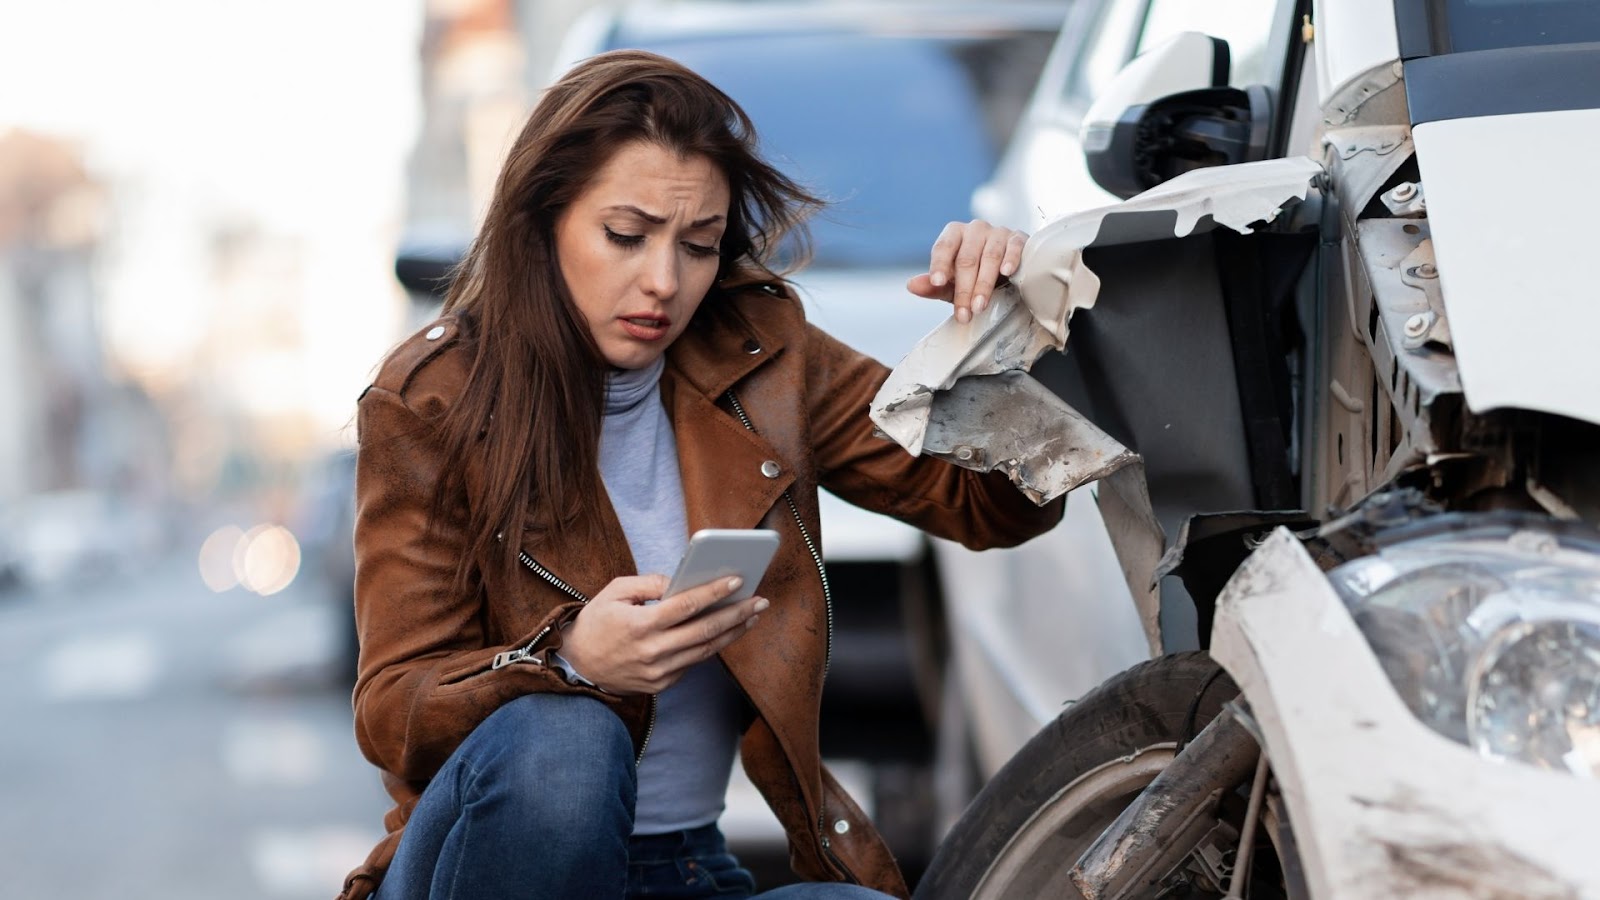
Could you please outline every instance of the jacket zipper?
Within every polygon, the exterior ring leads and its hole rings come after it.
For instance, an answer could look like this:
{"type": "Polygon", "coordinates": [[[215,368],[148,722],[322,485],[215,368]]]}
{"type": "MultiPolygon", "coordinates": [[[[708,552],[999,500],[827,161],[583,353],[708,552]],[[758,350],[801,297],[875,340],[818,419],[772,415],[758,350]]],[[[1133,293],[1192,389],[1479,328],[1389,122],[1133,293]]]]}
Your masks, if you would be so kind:
{"type": "MultiPolygon", "coordinates": [[[[798,530],[818,572],[825,600],[826,636],[823,679],[825,683],[831,664],[831,657],[834,633],[834,620],[830,587],[820,552],[804,523],[790,492],[785,490],[783,497],[789,508],[798,530]]],[[[824,852],[842,872],[853,878],[853,874],[831,850],[831,842],[827,834],[827,815],[824,801],[820,803],[817,824],[819,841],[824,852]]],[[[743,425],[752,433],[758,433],[731,388],[725,394],[731,406],[743,425]]]]}
{"type": "MultiPolygon", "coordinates": [[[[518,561],[534,573],[564,593],[584,604],[590,602],[588,598],[541,565],[525,551],[519,551],[518,561]]],[[[491,664],[491,671],[507,665],[523,661],[533,656],[537,647],[551,631],[553,626],[546,626],[524,647],[496,654],[491,664]]],[[[652,737],[656,722],[657,708],[657,695],[651,695],[649,717],[646,730],[635,760],[636,766],[640,763],[652,737]]]]}
{"type": "MultiPolygon", "coordinates": [[[[790,492],[785,491],[783,495],[809,554],[817,570],[824,595],[826,623],[827,627],[823,676],[824,683],[831,666],[831,655],[834,632],[834,620],[830,587],[820,552],[804,523],[790,492]]],[[[757,432],[731,388],[725,394],[739,419],[746,428],[753,433],[757,432]]]]}

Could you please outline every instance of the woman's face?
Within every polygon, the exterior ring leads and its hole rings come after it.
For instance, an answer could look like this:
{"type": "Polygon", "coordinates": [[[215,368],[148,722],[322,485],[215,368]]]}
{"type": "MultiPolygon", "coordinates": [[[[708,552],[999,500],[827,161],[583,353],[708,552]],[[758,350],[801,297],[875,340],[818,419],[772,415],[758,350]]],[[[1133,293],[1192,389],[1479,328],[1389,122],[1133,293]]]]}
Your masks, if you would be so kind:
{"type": "Polygon", "coordinates": [[[617,151],[557,220],[555,236],[558,262],[570,294],[607,363],[617,368],[634,369],[651,365],[683,331],[715,279],[719,266],[719,246],[727,221],[731,194],[725,177],[708,159],[698,156],[684,158],[653,143],[634,142],[617,151]]]}

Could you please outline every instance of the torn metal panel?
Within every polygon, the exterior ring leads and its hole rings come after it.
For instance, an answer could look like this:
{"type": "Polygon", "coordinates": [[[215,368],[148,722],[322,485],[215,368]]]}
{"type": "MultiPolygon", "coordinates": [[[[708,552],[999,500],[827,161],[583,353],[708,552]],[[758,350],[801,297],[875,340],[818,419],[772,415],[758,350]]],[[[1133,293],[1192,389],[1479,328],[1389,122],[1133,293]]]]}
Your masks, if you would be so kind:
{"type": "Polygon", "coordinates": [[[1015,281],[1037,322],[1057,340],[1058,349],[1067,340],[1067,322],[1074,308],[1091,308],[1098,294],[1098,280],[1082,262],[1081,251],[1086,248],[1185,236],[1220,225],[1248,234],[1257,222],[1272,222],[1287,204],[1306,198],[1313,180],[1324,171],[1319,164],[1305,156],[1191,171],[1118,204],[1063,216],[1042,229],[1028,240],[1015,281]]]}
{"type": "Polygon", "coordinates": [[[969,376],[933,396],[922,448],[923,455],[935,456],[978,471],[1002,470],[1028,497],[1041,504],[1081,484],[1099,479],[1139,460],[1137,454],[1120,444],[1026,373],[1016,370],[994,375],[969,376]]]}
{"type": "MultiPolygon", "coordinates": [[[[915,455],[921,455],[936,393],[952,388],[961,377],[994,375],[1009,371],[1026,371],[1046,350],[1062,345],[1045,329],[1040,328],[1014,288],[999,289],[987,307],[967,324],[958,323],[952,316],[919,342],[893,371],[872,402],[869,415],[882,433],[915,455]]],[[[971,446],[981,446],[975,439],[961,442],[971,446]]],[[[971,461],[952,459],[960,465],[971,461]]]]}
{"type": "Polygon", "coordinates": [[[922,340],[892,373],[871,404],[871,417],[880,430],[914,454],[921,453],[934,393],[948,389],[962,378],[1030,368],[1045,350],[1064,348],[1073,310],[1092,307],[1098,294],[1099,280],[1082,261],[1083,248],[1184,236],[1216,223],[1248,234],[1256,223],[1273,221],[1286,205],[1304,199],[1324,169],[1310,158],[1298,157],[1192,171],[1119,204],[1065,216],[1042,229],[1027,242],[1013,290],[997,291],[992,303],[965,325],[951,317],[922,340]]]}
{"type": "Polygon", "coordinates": [[[1124,467],[1099,480],[1096,497],[1100,512],[1134,603],[1153,657],[1164,653],[1160,620],[1161,599],[1156,571],[1165,549],[1165,536],[1152,507],[1142,462],[1124,467]]]}
{"type": "Polygon", "coordinates": [[[1324,172],[1321,165],[1308,157],[1293,157],[1193,170],[1117,205],[1065,216],[1040,231],[1029,243],[1038,254],[1048,254],[1051,248],[1098,246],[1171,237],[1183,237],[1195,232],[1204,218],[1242,233],[1250,233],[1257,222],[1272,222],[1287,204],[1307,197],[1313,180],[1324,172]],[[1109,227],[1132,212],[1176,212],[1177,219],[1165,232],[1153,228],[1120,230],[1109,227]]]}
{"type": "Polygon", "coordinates": [[[978,471],[1001,470],[1031,499],[1040,504],[1086,483],[1098,482],[1098,505],[1153,656],[1160,654],[1160,597],[1154,572],[1165,548],[1164,532],[1156,518],[1147,491],[1142,457],[1116,441],[1028,374],[1012,372],[964,377],[947,390],[932,393],[921,452],[978,471]]]}
{"type": "Polygon", "coordinates": [[[1258,223],[1273,221],[1287,206],[1305,199],[1324,170],[1316,161],[1302,157],[1195,170],[1119,204],[1064,216],[1030,238],[1012,288],[998,290],[989,306],[965,324],[951,317],[922,340],[892,373],[871,403],[870,416],[882,433],[914,454],[931,454],[979,471],[1002,468],[1034,502],[1044,503],[1090,481],[1101,481],[1098,504],[1154,653],[1161,650],[1155,571],[1166,545],[1152,507],[1141,461],[1130,452],[1030,379],[987,377],[1028,370],[1046,350],[1064,348],[1073,310],[1092,307],[1099,293],[1099,279],[1083,262],[1083,248],[1185,236],[1220,225],[1248,234],[1258,223]]]}

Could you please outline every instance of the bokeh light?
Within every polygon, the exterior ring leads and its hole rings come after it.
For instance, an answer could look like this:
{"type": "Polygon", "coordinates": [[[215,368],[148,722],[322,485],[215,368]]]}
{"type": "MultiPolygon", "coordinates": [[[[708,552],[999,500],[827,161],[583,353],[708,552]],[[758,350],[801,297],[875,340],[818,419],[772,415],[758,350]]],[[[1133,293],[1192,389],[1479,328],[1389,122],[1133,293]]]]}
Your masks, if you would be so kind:
{"type": "Polygon", "coordinates": [[[245,533],[236,545],[233,555],[233,570],[238,582],[248,590],[264,596],[275,594],[290,585],[298,573],[301,559],[298,541],[288,529],[278,525],[260,524],[245,533]]]}
{"type": "Polygon", "coordinates": [[[244,531],[237,526],[229,524],[216,529],[201,545],[198,562],[201,578],[208,588],[220,594],[239,585],[234,566],[234,554],[244,537],[244,531]]]}

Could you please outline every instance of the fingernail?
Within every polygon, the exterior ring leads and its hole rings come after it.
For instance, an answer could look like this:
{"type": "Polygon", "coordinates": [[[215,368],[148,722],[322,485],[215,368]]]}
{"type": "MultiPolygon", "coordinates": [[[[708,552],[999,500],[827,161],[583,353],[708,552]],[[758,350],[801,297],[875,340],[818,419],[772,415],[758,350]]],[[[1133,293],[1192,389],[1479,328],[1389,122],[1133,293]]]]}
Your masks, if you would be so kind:
{"type": "Polygon", "coordinates": [[[738,577],[731,577],[727,583],[727,590],[730,592],[736,591],[742,586],[743,582],[742,578],[738,577]]]}
{"type": "Polygon", "coordinates": [[[956,318],[959,323],[965,324],[969,322],[971,317],[970,311],[965,307],[959,307],[956,312],[956,318]]]}
{"type": "Polygon", "coordinates": [[[769,601],[765,598],[759,598],[754,605],[754,609],[755,613],[759,613],[765,611],[770,605],[769,601]]]}
{"type": "Polygon", "coordinates": [[[974,314],[981,313],[985,307],[988,299],[983,295],[978,295],[974,300],[972,304],[972,311],[974,314]]]}
{"type": "Polygon", "coordinates": [[[946,282],[946,275],[942,272],[935,272],[931,274],[930,283],[935,287],[943,286],[946,282]]]}
{"type": "Polygon", "coordinates": [[[1007,262],[1002,264],[1000,270],[1001,276],[1009,277],[1014,273],[1014,267],[1011,263],[1007,262]]]}

